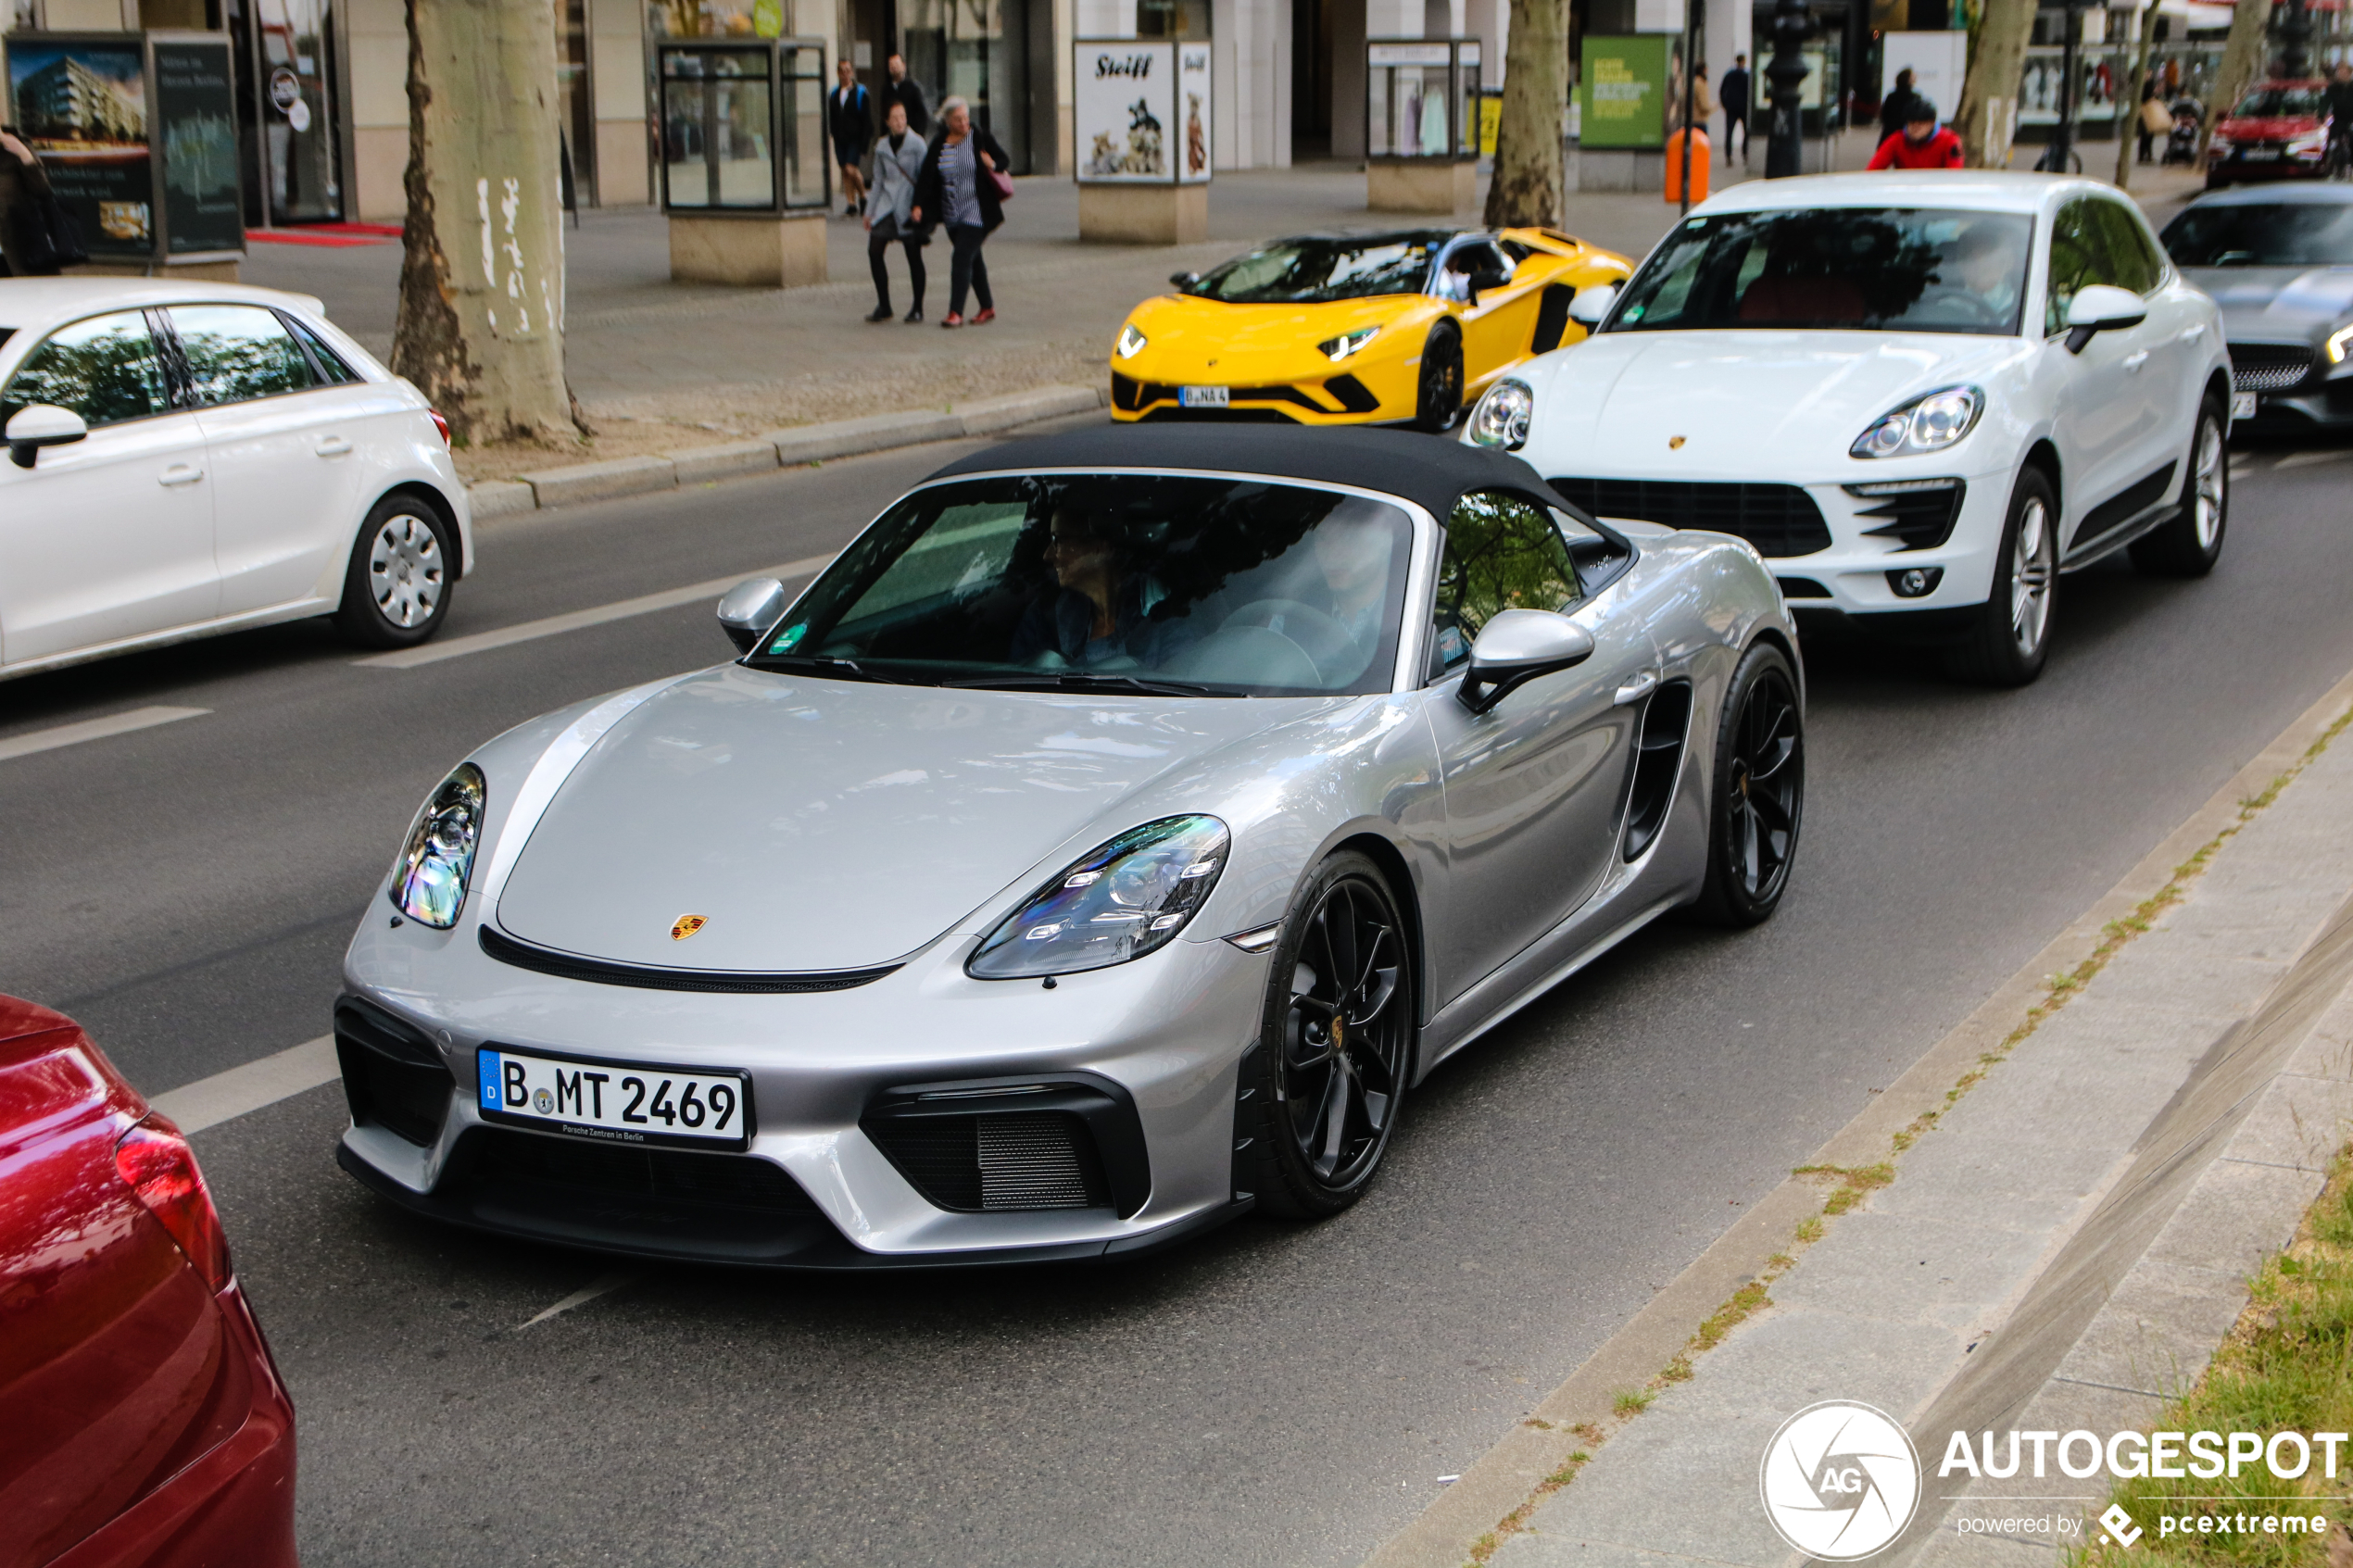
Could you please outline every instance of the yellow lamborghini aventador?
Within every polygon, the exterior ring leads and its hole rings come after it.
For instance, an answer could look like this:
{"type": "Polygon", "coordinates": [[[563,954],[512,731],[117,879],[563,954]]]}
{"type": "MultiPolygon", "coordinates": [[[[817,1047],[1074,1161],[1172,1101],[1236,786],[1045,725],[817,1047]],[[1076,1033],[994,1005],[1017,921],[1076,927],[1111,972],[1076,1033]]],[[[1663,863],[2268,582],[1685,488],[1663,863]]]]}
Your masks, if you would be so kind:
{"type": "Polygon", "coordinates": [[[1117,336],[1111,358],[1114,419],[1120,420],[1193,419],[1288,420],[1309,425],[1410,421],[1432,431],[1447,429],[1491,379],[1518,362],[1585,335],[1567,312],[1573,294],[1592,284],[1622,284],[1633,268],[1629,259],[1547,229],[1510,229],[1496,232],[1434,230],[1293,238],[1273,242],[1204,273],[1176,276],[1176,294],[1151,298],[1134,309],[1117,336]]]}

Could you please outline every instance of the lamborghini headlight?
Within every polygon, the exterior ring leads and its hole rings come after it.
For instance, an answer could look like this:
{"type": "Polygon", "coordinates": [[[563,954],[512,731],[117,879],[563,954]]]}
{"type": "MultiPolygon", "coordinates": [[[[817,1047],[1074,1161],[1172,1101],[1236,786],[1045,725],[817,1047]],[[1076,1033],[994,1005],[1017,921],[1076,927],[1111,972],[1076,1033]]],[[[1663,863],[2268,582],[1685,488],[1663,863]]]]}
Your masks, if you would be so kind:
{"type": "Polygon", "coordinates": [[[1469,421],[1470,441],[1483,446],[1518,451],[1526,443],[1530,433],[1533,404],[1532,389],[1517,379],[1504,379],[1496,383],[1479,400],[1469,421]]]}
{"type": "Polygon", "coordinates": [[[998,979],[1062,974],[1112,966],[1146,956],[1174,939],[1207,898],[1226,862],[1229,838],[1223,822],[1207,815],[1184,815],[1141,824],[1104,843],[1061,872],[985,937],[965,966],[975,978],[998,979]]]}
{"type": "Polygon", "coordinates": [[[1982,390],[1972,386],[1957,386],[1928,394],[1887,413],[1863,433],[1851,446],[1851,455],[1860,458],[1879,458],[1939,451],[1952,446],[1969,433],[1983,410],[1986,399],[1982,390]]]}
{"type": "Polygon", "coordinates": [[[1316,347],[1334,362],[1345,360],[1369,344],[1382,330],[1378,325],[1373,325],[1320,342],[1316,347]]]}
{"type": "Polygon", "coordinates": [[[1131,321],[1124,324],[1116,341],[1115,352],[1121,359],[1131,359],[1142,352],[1149,343],[1146,337],[1131,321]]]}
{"type": "Polygon", "coordinates": [[[465,762],[453,771],[433,793],[419,814],[395,869],[390,898],[406,916],[430,927],[447,929],[454,924],[463,905],[484,812],[485,781],[478,766],[465,762]]]}

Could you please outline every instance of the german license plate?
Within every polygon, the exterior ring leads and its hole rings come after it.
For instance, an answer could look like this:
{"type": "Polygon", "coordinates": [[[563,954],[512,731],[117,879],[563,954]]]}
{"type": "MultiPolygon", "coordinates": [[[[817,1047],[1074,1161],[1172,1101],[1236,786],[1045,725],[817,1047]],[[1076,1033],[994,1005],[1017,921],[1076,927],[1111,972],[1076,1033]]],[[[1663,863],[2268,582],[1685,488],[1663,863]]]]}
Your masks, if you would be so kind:
{"type": "Polygon", "coordinates": [[[753,1124],[749,1075],[734,1072],[686,1072],[672,1067],[576,1059],[567,1060],[485,1046],[478,1051],[478,1106],[484,1119],[612,1143],[748,1148],[753,1124]]]}
{"type": "Polygon", "coordinates": [[[2256,417],[2258,406],[2258,395],[2251,392],[2234,392],[2232,396],[2231,417],[2233,420],[2256,417]]]}
{"type": "Polygon", "coordinates": [[[1180,408],[1221,408],[1229,407],[1229,388],[1226,386],[1184,386],[1179,389],[1180,408]]]}
{"type": "Polygon", "coordinates": [[[2281,155],[2278,149],[2271,148],[2246,148],[2242,150],[2240,156],[2245,161],[2271,161],[2277,160],[2281,155]]]}

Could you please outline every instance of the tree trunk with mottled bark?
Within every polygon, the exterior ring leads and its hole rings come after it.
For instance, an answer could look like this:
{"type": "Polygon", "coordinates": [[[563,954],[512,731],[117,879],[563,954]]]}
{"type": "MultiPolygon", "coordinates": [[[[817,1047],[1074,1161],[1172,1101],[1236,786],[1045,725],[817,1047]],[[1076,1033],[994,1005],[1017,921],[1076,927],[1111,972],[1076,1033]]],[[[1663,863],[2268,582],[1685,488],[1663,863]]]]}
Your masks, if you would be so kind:
{"type": "Polygon", "coordinates": [[[391,366],[422,390],[462,442],[576,441],[585,431],[566,382],[563,348],[564,272],[553,11],[547,0],[408,0],[410,145],[406,176],[405,252],[391,366]]]}
{"type": "Polygon", "coordinates": [[[1566,69],[1566,0],[1511,0],[1503,102],[1498,125],[1494,169],[1483,215],[1487,227],[1559,226],[1562,220],[1564,117],[1566,69]]]}
{"type": "Polygon", "coordinates": [[[2035,0],[1986,0],[1969,34],[1968,69],[1954,127],[1962,139],[1966,167],[1999,169],[2007,168],[2019,117],[2018,94],[2022,80],[2025,51],[2031,38],[2036,9],[2035,0]]]}
{"type": "Polygon", "coordinates": [[[2129,190],[2131,173],[2141,138],[2140,116],[2143,110],[2142,89],[2153,44],[2158,7],[2157,0],[2150,0],[2144,10],[2132,67],[2124,91],[2124,101],[2130,105],[2128,119],[2119,123],[2119,148],[2115,182],[2120,188],[2129,190]]]}
{"type": "Polygon", "coordinates": [[[2198,149],[2199,168],[2204,169],[2207,144],[2216,125],[2246,91],[2266,74],[2270,49],[2269,26],[2272,9],[2271,0],[2241,0],[2235,5],[2212,98],[2208,104],[2198,149]]]}

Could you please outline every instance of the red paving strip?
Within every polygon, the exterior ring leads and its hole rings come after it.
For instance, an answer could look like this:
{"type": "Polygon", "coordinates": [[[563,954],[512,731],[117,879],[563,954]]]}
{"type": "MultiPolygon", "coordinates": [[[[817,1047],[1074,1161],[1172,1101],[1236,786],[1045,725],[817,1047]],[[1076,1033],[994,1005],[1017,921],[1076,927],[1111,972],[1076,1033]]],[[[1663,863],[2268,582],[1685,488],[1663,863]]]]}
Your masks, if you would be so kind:
{"type": "Polygon", "coordinates": [[[375,245],[401,237],[402,228],[395,225],[352,223],[308,225],[292,229],[247,230],[246,236],[249,242],[338,248],[375,245]]]}

